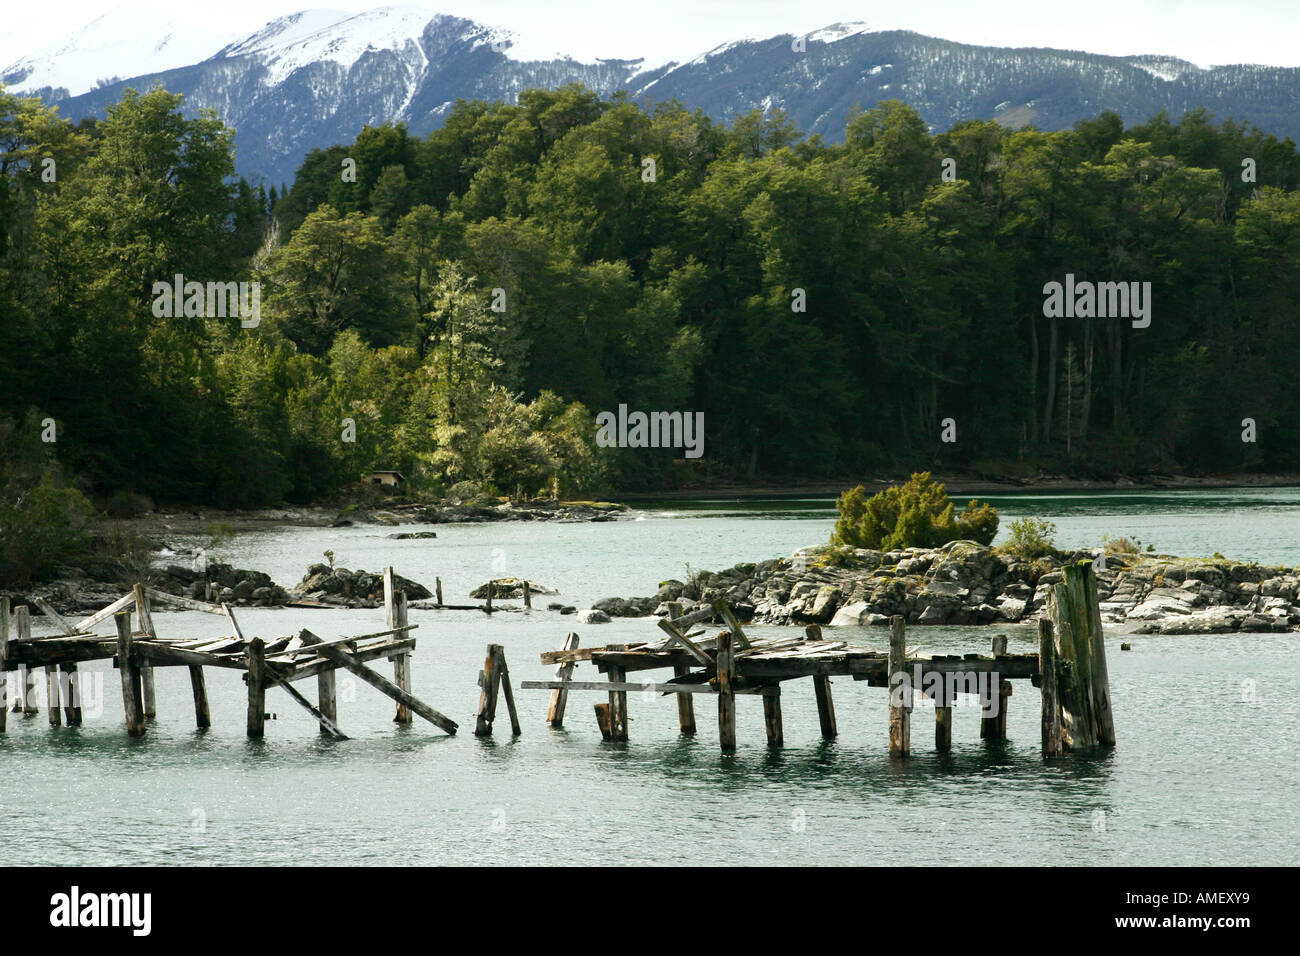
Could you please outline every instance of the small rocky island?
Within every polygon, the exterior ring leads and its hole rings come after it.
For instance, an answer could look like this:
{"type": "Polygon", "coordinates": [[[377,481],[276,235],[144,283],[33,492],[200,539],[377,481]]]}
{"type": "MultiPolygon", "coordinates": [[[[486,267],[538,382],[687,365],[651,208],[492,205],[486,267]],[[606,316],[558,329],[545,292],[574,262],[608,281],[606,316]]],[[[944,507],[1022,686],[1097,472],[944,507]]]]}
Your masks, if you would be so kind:
{"type": "Polygon", "coordinates": [[[609,616],[667,615],[669,602],[680,602],[684,610],[722,598],[730,603],[742,620],[766,624],[887,625],[891,615],[903,615],[910,625],[1012,624],[1042,616],[1049,586],[1061,580],[1063,564],[1084,560],[1095,561],[1103,621],[1133,633],[1162,634],[1280,631],[1300,630],[1300,570],[1220,559],[1185,558],[1163,555],[1108,553],[1101,549],[1060,552],[1028,561],[972,541],[955,541],[938,548],[883,551],[826,546],[803,548],[790,557],[742,564],[717,572],[698,571],[689,581],[665,580],[653,597],[601,599],[591,606],[609,616]]]}

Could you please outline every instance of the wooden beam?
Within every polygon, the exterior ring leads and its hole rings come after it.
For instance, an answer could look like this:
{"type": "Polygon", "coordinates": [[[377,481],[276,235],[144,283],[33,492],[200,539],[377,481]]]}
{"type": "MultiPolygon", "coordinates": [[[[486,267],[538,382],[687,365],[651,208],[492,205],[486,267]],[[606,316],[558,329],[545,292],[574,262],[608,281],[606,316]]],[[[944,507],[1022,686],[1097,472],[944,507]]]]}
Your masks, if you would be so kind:
{"type": "MultiPolygon", "coordinates": [[[[547,722],[553,727],[559,728],[563,726],[564,713],[567,705],[568,691],[565,687],[558,687],[553,690],[550,700],[546,717],[547,722]]],[[[565,684],[571,680],[575,666],[574,662],[570,661],[557,665],[555,677],[558,682],[565,684]]],[[[580,641],[577,633],[571,632],[566,636],[562,649],[566,651],[576,649],[580,641]]]]}
{"type": "MultiPolygon", "coordinates": [[[[149,597],[160,602],[173,604],[189,609],[217,615],[226,616],[221,604],[202,601],[178,595],[174,595],[151,587],[146,587],[145,592],[149,597]]],[[[85,628],[79,626],[79,630],[85,628]]]]}
{"type": "Polygon", "coordinates": [[[522,731],[517,712],[510,680],[507,662],[504,653],[504,648],[499,646],[497,653],[499,662],[498,670],[501,688],[503,692],[512,728],[512,735],[517,736],[521,735],[522,731]]]}
{"type": "Polygon", "coordinates": [[[122,687],[126,724],[128,735],[134,737],[142,737],[145,732],[142,697],[138,669],[135,663],[135,655],[132,646],[131,616],[129,611],[121,611],[115,615],[115,622],[118,635],[118,644],[117,657],[122,687]]]}
{"type": "MultiPolygon", "coordinates": [[[[700,694],[717,694],[716,687],[708,682],[673,683],[642,683],[626,681],[588,681],[526,680],[521,682],[521,689],[531,690],[564,688],[569,691],[585,691],[641,693],[660,693],[665,696],[672,694],[684,697],[700,694]]],[[[756,686],[735,686],[734,694],[760,696],[776,694],[779,685],[769,684],[756,686]]]]}
{"type": "Polygon", "coordinates": [[[246,717],[247,735],[252,738],[259,738],[264,735],[265,715],[265,691],[266,679],[265,643],[261,638],[255,637],[248,644],[246,649],[247,661],[247,713],[246,717]]]}
{"type": "Polygon", "coordinates": [[[724,600],[720,599],[713,602],[713,607],[718,616],[722,618],[728,628],[734,636],[733,649],[744,650],[748,649],[751,645],[728,603],[724,600]]]}
{"type": "Polygon", "coordinates": [[[132,605],[135,599],[133,593],[129,593],[106,607],[73,625],[73,629],[77,632],[88,632],[97,624],[114,616],[120,611],[132,605]]]}
{"type": "Polygon", "coordinates": [[[721,750],[725,752],[735,751],[736,746],[735,699],[733,633],[729,630],[721,633],[718,641],[716,678],[718,697],[718,719],[721,750]]]}
{"type": "MultiPolygon", "coordinates": [[[[450,734],[454,734],[458,726],[457,723],[390,682],[374,671],[363,664],[352,655],[336,647],[321,647],[321,653],[391,698],[401,701],[417,715],[450,734]]],[[[305,628],[299,635],[303,642],[314,645],[323,643],[320,638],[305,628]]]]}
{"type": "MultiPolygon", "coordinates": [[[[324,671],[317,675],[317,682],[318,704],[320,712],[333,723],[337,723],[336,670],[332,668],[324,671]]],[[[328,735],[330,731],[322,721],[320,729],[320,733],[328,735]]]]}
{"type": "Polygon", "coordinates": [[[59,669],[57,665],[45,665],[46,687],[46,699],[49,725],[53,727],[61,726],[61,705],[60,696],[61,684],[59,676],[59,669]]]}
{"type": "Polygon", "coordinates": [[[1054,757],[1062,755],[1063,745],[1060,702],[1058,695],[1056,655],[1052,621],[1043,617],[1038,623],[1038,632],[1040,663],[1040,684],[1042,696],[1041,725],[1042,752],[1044,757],[1054,757]]]}
{"type": "MultiPolygon", "coordinates": [[[[414,638],[366,646],[353,651],[345,644],[339,648],[344,651],[354,660],[361,663],[382,658],[391,659],[394,653],[403,649],[413,648],[415,644],[414,638]]],[[[287,680],[294,681],[316,677],[327,670],[334,670],[340,666],[333,660],[322,656],[294,664],[290,671],[281,675],[287,680]]]]}
{"type": "MultiPolygon", "coordinates": [[[[824,738],[833,740],[838,734],[830,678],[826,675],[813,675],[813,682],[821,732],[824,738]]],[[[806,641],[815,642],[822,640],[822,633],[820,625],[812,624],[805,628],[806,641]]]]}
{"type": "Polygon", "coordinates": [[[676,621],[671,621],[664,619],[660,619],[657,625],[669,635],[668,647],[674,642],[681,644],[698,662],[707,667],[713,666],[713,660],[686,636],[685,630],[679,624],[680,618],[676,621]]]}
{"type": "MultiPolygon", "coordinates": [[[[38,714],[35,671],[32,666],[22,668],[21,685],[23,689],[23,697],[21,703],[21,712],[25,715],[38,714]]],[[[32,641],[29,606],[21,605],[14,610],[17,649],[24,651],[29,649],[24,647],[32,641]]]]}
{"type": "Polygon", "coordinates": [[[292,684],[273,673],[268,672],[268,675],[273,682],[284,689],[290,696],[316,718],[323,732],[343,741],[349,738],[337,727],[333,719],[311,704],[292,684]]]}
{"type": "Polygon", "coordinates": [[[906,671],[905,618],[895,614],[890,621],[891,628],[888,667],[890,696],[889,707],[889,752],[891,756],[907,756],[910,752],[910,715],[913,703],[912,698],[913,689],[906,671]]]}
{"type": "Polygon", "coordinates": [[[72,624],[65,619],[42,597],[34,597],[33,601],[45,616],[49,617],[64,634],[73,635],[76,633],[72,624]]]}

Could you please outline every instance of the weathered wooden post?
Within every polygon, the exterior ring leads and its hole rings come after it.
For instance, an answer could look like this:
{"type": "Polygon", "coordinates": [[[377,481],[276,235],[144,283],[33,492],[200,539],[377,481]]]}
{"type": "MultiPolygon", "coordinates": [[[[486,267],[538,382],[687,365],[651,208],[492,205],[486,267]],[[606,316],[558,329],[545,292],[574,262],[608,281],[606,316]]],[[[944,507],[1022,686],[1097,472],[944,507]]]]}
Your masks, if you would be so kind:
{"type": "Polygon", "coordinates": [[[479,677],[481,691],[475,731],[476,736],[490,736],[495,715],[500,677],[498,670],[498,658],[497,651],[501,645],[490,644],[487,649],[484,665],[479,677]]]}
{"type": "MultiPolygon", "coordinates": [[[[140,629],[148,640],[157,640],[157,634],[152,621],[149,600],[142,583],[137,582],[133,589],[140,629]]],[[[156,699],[153,666],[146,661],[142,661],[140,671],[143,699],[143,714],[146,719],[156,719],[156,699]]]]}
{"type": "Polygon", "coordinates": [[[61,703],[60,696],[61,684],[59,676],[59,669],[57,665],[50,664],[45,666],[46,688],[46,699],[49,724],[56,727],[61,725],[61,703]]]}
{"type": "Polygon", "coordinates": [[[1089,749],[1098,745],[1114,746],[1115,740],[1104,645],[1094,570],[1090,560],[1063,567],[1063,581],[1053,586],[1049,594],[1048,611],[1053,624],[1057,662],[1057,680],[1065,745],[1069,750],[1089,749]]]}
{"type": "MultiPolygon", "coordinates": [[[[558,728],[562,727],[568,696],[568,690],[561,688],[556,688],[552,692],[546,717],[547,722],[553,727],[558,728]]],[[[555,674],[556,679],[567,682],[571,680],[575,665],[571,660],[560,663],[557,667],[555,674]]],[[[566,637],[562,649],[566,651],[571,651],[577,649],[579,642],[579,635],[571,631],[566,637]]]]}
{"type": "MultiPolygon", "coordinates": [[[[337,724],[336,668],[326,668],[317,675],[318,705],[319,711],[332,722],[337,724]]],[[[335,736],[324,724],[319,724],[319,733],[325,736],[335,736]]]]}
{"type": "Polygon", "coordinates": [[[442,584],[440,577],[435,577],[435,597],[436,603],[440,608],[443,604],[442,584]]]}
{"type": "MultiPolygon", "coordinates": [[[[680,733],[687,736],[694,736],[696,732],[696,725],[693,702],[693,695],[685,693],[676,694],[680,733]]],[[[681,602],[669,602],[668,606],[669,612],[668,617],[671,622],[682,616],[683,610],[681,602]]],[[[690,674],[690,666],[686,664],[674,664],[674,677],[682,677],[690,674]]]]}
{"type": "Polygon", "coordinates": [[[611,726],[610,721],[610,705],[607,703],[596,703],[594,707],[595,714],[600,731],[604,740],[608,741],[612,740],[611,726]]]}
{"type": "Polygon", "coordinates": [[[1040,686],[1042,694],[1041,728],[1042,752],[1044,757],[1059,756],[1062,752],[1061,712],[1057,683],[1057,663],[1052,621],[1044,618],[1038,621],[1040,686]]]}
{"type": "Polygon", "coordinates": [[[190,677],[195,708],[196,726],[201,729],[209,728],[211,723],[210,713],[206,690],[206,685],[203,667],[199,665],[192,665],[188,667],[190,677]]]}
{"type": "Polygon", "coordinates": [[[512,734],[517,737],[523,733],[518,717],[507,664],[503,647],[498,646],[497,654],[499,663],[498,671],[501,686],[504,696],[512,728],[512,734]]]}
{"type": "MultiPolygon", "coordinates": [[[[33,715],[38,713],[36,686],[36,677],[34,669],[24,665],[20,673],[20,683],[23,693],[22,700],[16,703],[14,710],[25,715],[33,715]]],[[[31,640],[30,609],[27,605],[20,605],[13,610],[13,616],[17,642],[27,642],[31,640]]]]}
{"type": "Polygon", "coordinates": [[[889,710],[889,751],[892,756],[907,756],[910,752],[910,717],[913,689],[906,671],[905,619],[900,615],[894,615],[890,621],[891,632],[888,662],[889,674],[888,678],[890,695],[889,710]]]}
{"type": "MultiPolygon", "coordinates": [[[[629,740],[628,727],[627,698],[627,691],[610,691],[609,696],[609,717],[611,734],[613,741],[625,741],[629,740]]],[[[616,665],[607,665],[607,678],[612,683],[626,682],[626,669],[616,665]]],[[[626,645],[609,645],[609,650],[624,650],[626,645]]]]}
{"type": "Polygon", "coordinates": [[[246,677],[248,694],[247,715],[247,735],[252,738],[260,738],[264,735],[265,713],[265,644],[261,638],[255,637],[248,643],[246,651],[248,668],[246,677]]]}
{"type": "MultiPolygon", "coordinates": [[[[813,683],[821,732],[823,737],[829,739],[837,737],[837,727],[830,678],[826,675],[813,675],[813,683]]],[[[806,627],[805,636],[808,641],[819,641],[823,639],[820,625],[813,624],[806,627]]]]}
{"type": "MultiPolygon", "coordinates": [[[[997,701],[997,709],[995,713],[985,713],[981,718],[980,739],[1000,740],[1006,738],[1006,711],[1008,699],[1011,694],[1011,686],[1009,681],[1001,680],[995,670],[989,676],[988,704],[992,706],[994,695],[997,701]],[[999,678],[998,687],[992,687],[993,678],[999,678]]],[[[991,645],[992,656],[996,659],[1000,656],[1006,656],[1009,639],[1004,635],[997,635],[992,638],[991,645]]]]}
{"type": "Polygon", "coordinates": [[[531,609],[531,591],[529,582],[526,579],[523,583],[523,600],[525,609],[531,609]]]}
{"type": "Polygon", "coordinates": [[[10,626],[10,598],[0,595],[0,733],[6,733],[8,701],[7,703],[9,676],[5,668],[8,652],[8,645],[10,626]]]}
{"type": "Polygon", "coordinates": [[[717,639],[717,652],[716,656],[717,670],[716,675],[718,706],[718,719],[721,750],[725,752],[736,750],[735,674],[734,665],[733,634],[729,629],[720,633],[717,639]]]}
{"type": "Polygon", "coordinates": [[[123,611],[115,614],[115,623],[118,637],[117,660],[122,687],[126,724],[128,735],[134,737],[144,736],[145,730],[141,684],[133,643],[130,611],[123,611]]]}
{"type": "Polygon", "coordinates": [[[776,683],[768,692],[763,694],[764,719],[768,745],[772,747],[783,747],[783,729],[780,692],[780,684],[776,683]]]}
{"type": "MultiPolygon", "coordinates": [[[[391,629],[407,626],[408,621],[408,605],[406,593],[395,589],[392,566],[387,566],[384,572],[384,587],[387,627],[391,629]]],[[[405,692],[410,693],[410,652],[403,652],[393,657],[394,673],[394,683],[405,692]]],[[[410,711],[403,703],[397,702],[394,721],[398,723],[409,724],[413,719],[410,711]]]]}
{"type": "Polygon", "coordinates": [[[949,696],[948,675],[944,673],[943,679],[935,693],[934,701],[935,707],[935,746],[937,751],[946,751],[951,750],[952,742],[952,701],[949,696]]]}

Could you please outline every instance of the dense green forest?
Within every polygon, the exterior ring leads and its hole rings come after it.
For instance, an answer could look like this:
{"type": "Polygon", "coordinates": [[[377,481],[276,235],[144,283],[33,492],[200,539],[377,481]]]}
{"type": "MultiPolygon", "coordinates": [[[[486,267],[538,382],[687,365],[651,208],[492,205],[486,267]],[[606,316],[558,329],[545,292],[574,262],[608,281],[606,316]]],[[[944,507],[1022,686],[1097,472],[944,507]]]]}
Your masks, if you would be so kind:
{"type": "Polygon", "coordinates": [[[517,104],[459,102],[442,128],[419,140],[397,125],[363,129],[353,143],[310,153],[289,188],[253,187],[233,175],[231,132],[212,116],[185,119],[177,95],[128,92],[103,120],[71,125],[37,101],[0,94],[0,465],[6,507],[34,487],[52,501],[76,486],[99,504],[133,494],[160,502],[246,506],[319,500],[378,468],[398,468],[426,494],[580,495],[720,479],[783,480],[917,469],[1031,476],[1043,470],[1095,476],[1182,470],[1288,470],[1300,465],[1300,192],[1300,159],[1293,144],[1199,111],[1127,128],[1108,112],[1057,133],[972,121],[933,136],[911,108],[892,100],[848,116],[842,145],[802,136],[779,112],[741,117],[728,127],[669,103],[651,109],[570,87],[520,93],[517,104]],[[597,448],[595,414],[618,408],[703,411],[707,439],[698,461],[666,449],[597,448]],[[1080,279],[1152,282],[1152,324],[1134,329],[1128,319],[1045,318],[1043,285],[1069,273],[1080,279]],[[180,274],[197,282],[259,281],[261,321],[155,315],[154,284],[180,274]],[[1243,418],[1254,419],[1258,441],[1243,442],[1243,418]],[[941,440],[949,417],[957,440],[941,440]]]}

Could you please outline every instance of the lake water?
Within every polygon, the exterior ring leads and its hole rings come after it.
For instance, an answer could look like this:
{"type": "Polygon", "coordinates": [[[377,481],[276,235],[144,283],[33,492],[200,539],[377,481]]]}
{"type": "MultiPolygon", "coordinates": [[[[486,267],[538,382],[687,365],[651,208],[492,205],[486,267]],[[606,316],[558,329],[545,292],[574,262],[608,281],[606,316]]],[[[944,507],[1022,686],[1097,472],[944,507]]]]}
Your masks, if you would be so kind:
{"type": "MultiPolygon", "coordinates": [[[[125,737],[118,674],[101,663],[83,666],[87,690],[82,728],[49,729],[45,716],[11,716],[0,743],[0,805],[8,822],[0,833],[0,851],[8,864],[571,864],[680,863],[889,864],[1295,864],[1300,861],[1300,770],[1293,754],[1300,722],[1300,671],[1295,634],[1130,638],[1132,652],[1107,644],[1118,745],[1112,753],[1042,761],[1037,691],[1020,681],[1010,704],[1007,742],[984,744],[974,702],[954,709],[953,751],[937,755],[924,703],[913,714],[913,756],[901,761],[887,757],[887,693],[844,678],[833,682],[840,737],[821,741],[810,681],[787,683],[783,699],[786,747],[768,752],[758,698],[738,698],[738,752],[722,756],[710,699],[696,698],[698,737],[679,737],[673,698],[629,694],[629,743],[602,742],[591,709],[605,695],[573,692],[563,731],[545,725],[546,691],[516,690],[524,734],[512,740],[503,706],[493,739],[472,736],[485,645],[504,644],[513,680],[551,677],[537,656],[577,629],[584,645],[654,639],[659,630],[643,619],[577,627],[573,618],[538,609],[528,614],[412,611],[418,643],[412,666],[415,695],[461,723],[453,738],[424,723],[394,726],[390,700],[341,673],[339,721],[350,741],[321,740],[311,718],[278,689],[269,689],[266,737],[253,743],[244,736],[245,689],[236,671],[207,670],[213,728],[196,732],[186,671],[157,670],[158,717],[141,741],[125,737]]],[[[220,557],[291,586],[328,548],[340,566],[377,570],[385,564],[428,586],[440,575],[448,602],[491,577],[512,574],[557,587],[562,601],[584,607],[599,597],[650,593],[665,578],[781,555],[827,538],[834,516],[826,500],[709,501],[640,504],[636,518],[612,523],[440,525],[437,540],[393,541],[384,528],[288,529],[245,534],[221,549],[220,557]]],[[[1130,534],[1166,553],[1212,554],[1270,563],[1300,564],[1300,489],[992,497],[1004,520],[1029,513],[1055,521],[1059,547],[1098,545],[1103,534],[1130,534]]],[[[382,629],[383,611],[239,610],[243,631],[268,638],[309,627],[325,638],[382,629]]],[[[989,628],[914,628],[908,633],[924,654],[988,650],[989,628]]],[[[164,636],[221,636],[223,621],[198,613],[155,613],[164,636]]],[[[883,630],[836,629],[835,637],[884,649],[883,630]]],[[[1033,628],[1010,627],[1012,652],[1035,649],[1033,628]]],[[[599,679],[594,667],[579,665],[577,679],[599,679]]]]}

